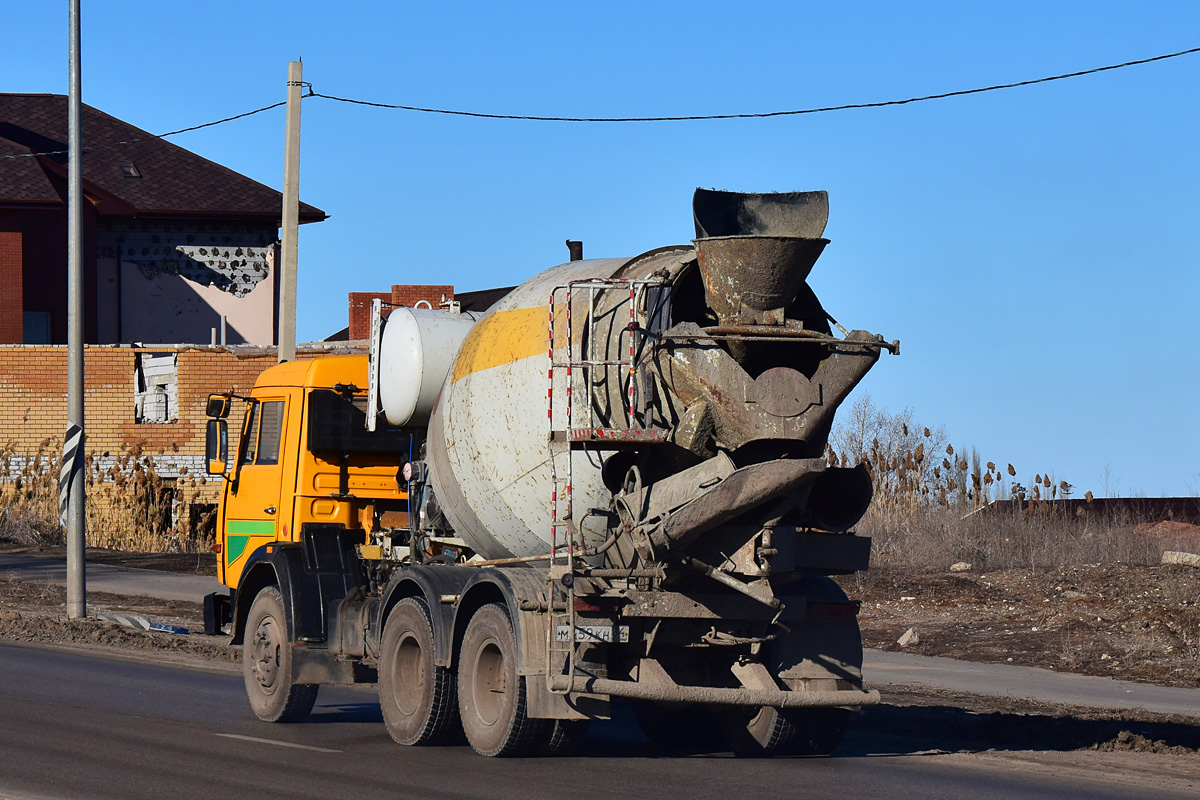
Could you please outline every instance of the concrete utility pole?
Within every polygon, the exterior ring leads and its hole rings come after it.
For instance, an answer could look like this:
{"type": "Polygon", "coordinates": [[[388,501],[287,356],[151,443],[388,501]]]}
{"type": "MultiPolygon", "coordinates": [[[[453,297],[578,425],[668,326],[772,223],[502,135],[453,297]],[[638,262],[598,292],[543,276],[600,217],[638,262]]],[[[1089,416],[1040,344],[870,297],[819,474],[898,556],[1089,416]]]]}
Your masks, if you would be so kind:
{"type": "Polygon", "coordinates": [[[86,617],[85,544],[85,498],[83,474],[84,418],[83,290],[82,269],[82,154],[80,121],[81,85],[80,0],[70,0],[69,21],[69,106],[68,221],[68,422],[60,475],[60,506],[67,531],[67,613],[70,618],[86,617]]]}
{"type": "Polygon", "coordinates": [[[279,290],[278,359],[280,363],[295,360],[295,345],[296,291],[298,267],[297,246],[298,240],[300,133],[302,86],[302,61],[293,61],[288,64],[286,140],[283,197],[281,261],[279,290]]]}

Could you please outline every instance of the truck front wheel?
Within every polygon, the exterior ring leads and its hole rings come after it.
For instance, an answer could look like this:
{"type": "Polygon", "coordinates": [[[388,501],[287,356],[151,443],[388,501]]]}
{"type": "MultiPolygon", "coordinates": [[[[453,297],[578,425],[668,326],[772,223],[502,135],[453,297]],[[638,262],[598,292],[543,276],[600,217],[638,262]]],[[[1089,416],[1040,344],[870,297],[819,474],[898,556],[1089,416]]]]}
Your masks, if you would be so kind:
{"type": "Polygon", "coordinates": [[[405,745],[440,744],[452,739],[459,728],[456,703],[455,676],[451,669],[434,664],[434,634],[428,610],[424,602],[416,598],[404,598],[392,609],[387,618],[382,637],[378,688],[382,712],[388,732],[396,742],[405,745]]]}
{"type": "Polygon", "coordinates": [[[256,595],[249,612],[242,655],[244,680],[250,705],[258,718],[268,722],[299,722],[307,717],[314,705],[319,690],[316,684],[295,684],[292,648],[287,636],[282,595],[276,586],[267,586],[256,595]]]}
{"type": "Polygon", "coordinates": [[[546,745],[552,729],[546,721],[528,717],[524,680],[518,673],[516,636],[503,606],[493,603],[482,607],[472,616],[463,638],[460,653],[458,679],[460,717],[467,740],[477,753],[487,756],[511,756],[531,754],[546,745]]]}

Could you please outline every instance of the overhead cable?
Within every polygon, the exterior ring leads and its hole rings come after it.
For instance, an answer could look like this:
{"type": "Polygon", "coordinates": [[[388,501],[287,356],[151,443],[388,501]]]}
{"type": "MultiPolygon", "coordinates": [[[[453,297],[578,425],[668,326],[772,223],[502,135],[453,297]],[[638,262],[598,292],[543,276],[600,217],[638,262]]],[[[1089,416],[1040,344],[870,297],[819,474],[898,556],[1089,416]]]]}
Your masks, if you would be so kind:
{"type": "Polygon", "coordinates": [[[577,117],[498,114],[381,103],[334,96],[310,90],[309,96],[360,105],[425,113],[505,120],[594,123],[662,122],[761,118],[801,115],[836,111],[905,105],[918,102],[956,97],[1027,86],[1078,77],[1175,58],[1200,52],[1200,47],[1172,53],[1041,78],[964,90],[960,90],[896,100],[849,104],[792,110],[750,113],[641,117],[577,117]]]}
{"type": "MultiPolygon", "coordinates": [[[[282,106],[286,105],[286,101],[281,101],[276,103],[232,116],[159,134],[152,134],[142,137],[122,141],[110,142],[106,144],[85,147],[84,152],[99,148],[132,144],[144,141],[163,138],[218,125],[247,117],[282,106]]],[[[69,150],[48,151],[14,154],[0,156],[0,159],[10,159],[67,154],[69,150]]]]}
{"type": "MultiPolygon", "coordinates": [[[[918,102],[964,96],[1033,85],[1068,79],[1171,59],[1200,52],[1199,47],[1172,53],[1035,79],[894,100],[778,111],[726,114],[634,117],[577,117],[500,114],[383,103],[343,97],[316,92],[310,82],[304,82],[308,90],[304,97],[315,97],[345,103],[380,108],[435,114],[502,120],[592,123],[664,122],[764,118],[801,115],[837,111],[906,105],[918,102]]],[[[83,151],[105,147],[126,145],[153,139],[160,139],[235,121],[286,105],[285,100],[221,119],[163,133],[87,147],[83,151]]],[[[68,154],[67,149],[29,153],[0,155],[0,160],[68,154]]]]}

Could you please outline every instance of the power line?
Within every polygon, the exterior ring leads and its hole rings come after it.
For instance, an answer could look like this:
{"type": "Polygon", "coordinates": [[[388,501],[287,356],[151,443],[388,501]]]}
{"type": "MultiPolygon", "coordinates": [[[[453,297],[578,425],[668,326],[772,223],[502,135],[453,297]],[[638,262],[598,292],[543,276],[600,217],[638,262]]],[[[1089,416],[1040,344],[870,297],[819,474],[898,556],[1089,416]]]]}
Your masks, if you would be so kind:
{"type": "Polygon", "coordinates": [[[762,118],[800,115],[844,110],[887,107],[1027,86],[1078,77],[1175,58],[1200,52],[1199,47],[1172,53],[1079,71],[1035,79],[888,101],[849,104],[793,110],[752,113],[645,117],[573,117],[497,114],[382,103],[339,97],[311,91],[308,95],[352,104],[417,112],[490,119],[587,123],[660,122],[762,118]]]}
{"type": "MultiPolygon", "coordinates": [[[[285,105],[287,101],[281,101],[270,105],[221,119],[155,135],[149,135],[133,139],[108,143],[84,148],[84,152],[100,148],[125,145],[172,136],[218,125],[247,117],[285,105]]],[[[69,150],[58,150],[32,153],[11,154],[0,156],[0,159],[11,159],[55,155],[68,154],[69,150]]]]}
{"type": "MultiPolygon", "coordinates": [[[[572,117],[499,114],[383,103],[347,98],[316,92],[311,83],[305,82],[308,92],[304,97],[314,97],[363,106],[437,114],[489,119],[535,121],[593,123],[690,121],[764,118],[801,115],[843,110],[888,107],[1034,85],[1099,73],[1171,59],[1200,52],[1199,47],[1177,52],[1079,71],[1023,81],[880,102],[862,103],[768,112],[702,115],[637,117],[572,117]]],[[[85,152],[100,148],[126,145],[154,139],[161,139],[238,120],[283,106],[287,101],[282,101],[220,119],[163,133],[83,148],[85,152]]],[[[0,160],[68,154],[67,150],[1,155],[0,160]]]]}

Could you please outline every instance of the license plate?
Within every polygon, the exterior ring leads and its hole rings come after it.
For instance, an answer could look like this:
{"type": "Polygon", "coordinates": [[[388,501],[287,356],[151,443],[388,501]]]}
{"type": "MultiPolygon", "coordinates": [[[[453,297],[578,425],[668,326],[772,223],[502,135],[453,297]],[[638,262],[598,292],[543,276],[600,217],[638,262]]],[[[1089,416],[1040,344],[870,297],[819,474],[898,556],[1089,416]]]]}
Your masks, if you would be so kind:
{"type": "MultiPolygon", "coordinates": [[[[575,629],[575,642],[582,642],[627,643],[629,639],[629,625],[593,624],[576,624],[575,629]]],[[[556,641],[563,642],[568,641],[570,625],[558,625],[556,629],[556,641]]]]}

